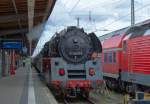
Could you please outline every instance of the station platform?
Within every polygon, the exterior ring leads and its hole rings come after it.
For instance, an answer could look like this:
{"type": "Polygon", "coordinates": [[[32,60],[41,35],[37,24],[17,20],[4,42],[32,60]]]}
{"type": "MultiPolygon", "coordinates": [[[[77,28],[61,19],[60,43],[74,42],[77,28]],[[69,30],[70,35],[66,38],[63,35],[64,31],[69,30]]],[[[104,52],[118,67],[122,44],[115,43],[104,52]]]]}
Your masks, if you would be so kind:
{"type": "Polygon", "coordinates": [[[7,77],[0,79],[0,104],[57,104],[57,102],[54,98],[50,91],[46,86],[40,79],[37,72],[32,68],[31,70],[30,64],[26,64],[26,66],[25,67],[21,67],[16,70],[16,74],[14,76],[8,77],[7,77]]]}

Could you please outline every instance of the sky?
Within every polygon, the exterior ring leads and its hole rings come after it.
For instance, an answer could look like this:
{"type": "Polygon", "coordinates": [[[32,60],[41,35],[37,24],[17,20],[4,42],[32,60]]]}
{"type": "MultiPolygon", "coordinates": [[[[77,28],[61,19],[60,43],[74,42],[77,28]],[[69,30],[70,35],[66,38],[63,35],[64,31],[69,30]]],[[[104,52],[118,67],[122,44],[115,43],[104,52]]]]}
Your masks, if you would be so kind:
{"type": "MultiPolygon", "coordinates": [[[[132,0],[57,0],[51,15],[50,16],[45,24],[44,28],[40,29],[43,31],[38,32],[38,36],[36,31],[35,34],[33,30],[32,35],[33,33],[33,39],[36,35],[39,39],[39,41],[36,48],[34,54],[33,52],[33,56],[36,56],[40,51],[43,47],[46,42],[50,40],[50,38],[55,34],[53,33],[58,32],[68,26],[72,26],[77,25],[77,18],[81,18],[79,20],[79,27],[84,28],[85,31],[89,33],[91,32],[95,32],[97,36],[100,36],[124,27],[130,26],[130,20],[131,22],[130,15],[130,1],[132,0]]],[[[137,23],[143,21],[147,19],[150,19],[150,0],[135,0],[135,23],[137,23]]]]}

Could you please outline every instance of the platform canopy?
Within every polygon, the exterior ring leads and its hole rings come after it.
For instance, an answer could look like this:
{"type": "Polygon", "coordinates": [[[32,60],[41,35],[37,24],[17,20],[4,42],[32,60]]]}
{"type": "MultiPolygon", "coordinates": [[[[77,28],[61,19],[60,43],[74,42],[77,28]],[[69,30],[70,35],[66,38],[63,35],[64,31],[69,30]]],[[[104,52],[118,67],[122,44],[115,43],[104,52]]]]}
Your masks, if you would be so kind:
{"type": "Polygon", "coordinates": [[[30,30],[35,26],[47,20],[47,19],[51,13],[52,10],[55,4],[55,1],[57,0],[0,0],[0,36],[6,37],[4,36],[8,35],[11,36],[24,34],[28,32],[30,30]]]}

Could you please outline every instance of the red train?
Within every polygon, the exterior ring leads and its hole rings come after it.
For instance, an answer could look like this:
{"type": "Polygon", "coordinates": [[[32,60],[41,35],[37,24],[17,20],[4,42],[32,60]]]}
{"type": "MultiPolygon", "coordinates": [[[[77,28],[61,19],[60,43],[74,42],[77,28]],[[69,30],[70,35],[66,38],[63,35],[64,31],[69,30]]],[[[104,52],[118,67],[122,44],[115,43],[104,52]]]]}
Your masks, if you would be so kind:
{"type": "Polygon", "coordinates": [[[126,28],[119,31],[113,32],[114,35],[108,39],[103,42],[103,51],[102,55],[103,69],[104,78],[106,79],[107,83],[108,86],[112,88],[120,88],[120,90],[124,90],[128,88],[139,88],[143,90],[150,90],[150,23],[146,24],[145,24],[138,26],[126,28]]]}

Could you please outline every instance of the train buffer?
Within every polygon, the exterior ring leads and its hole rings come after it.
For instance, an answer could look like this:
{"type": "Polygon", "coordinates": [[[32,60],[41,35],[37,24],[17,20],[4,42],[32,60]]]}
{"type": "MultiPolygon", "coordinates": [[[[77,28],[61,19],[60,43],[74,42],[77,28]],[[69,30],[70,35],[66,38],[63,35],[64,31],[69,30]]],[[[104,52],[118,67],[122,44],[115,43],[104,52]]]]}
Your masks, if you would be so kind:
{"type": "Polygon", "coordinates": [[[0,103],[3,104],[57,104],[57,102],[54,98],[50,91],[41,81],[39,77],[37,72],[33,69],[28,69],[32,67],[30,67],[26,65],[25,67],[20,67],[19,70],[16,70],[16,75],[11,77],[7,77],[0,79],[0,103]]]}

